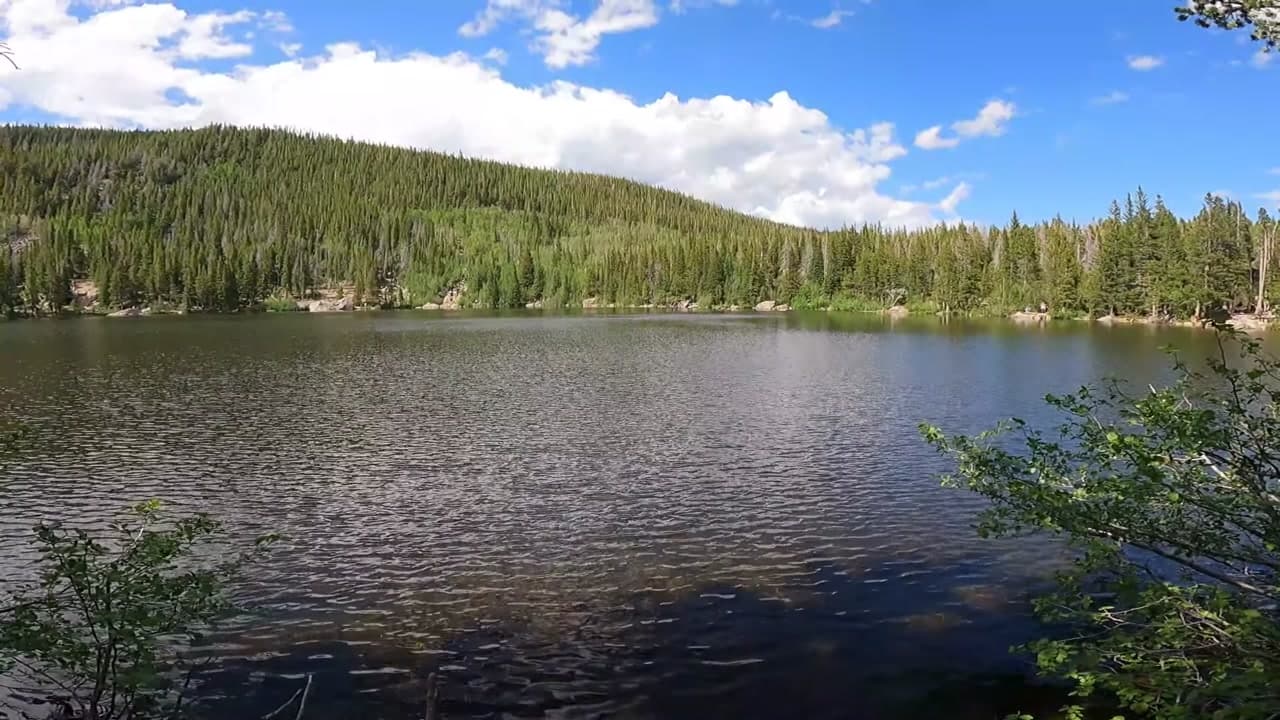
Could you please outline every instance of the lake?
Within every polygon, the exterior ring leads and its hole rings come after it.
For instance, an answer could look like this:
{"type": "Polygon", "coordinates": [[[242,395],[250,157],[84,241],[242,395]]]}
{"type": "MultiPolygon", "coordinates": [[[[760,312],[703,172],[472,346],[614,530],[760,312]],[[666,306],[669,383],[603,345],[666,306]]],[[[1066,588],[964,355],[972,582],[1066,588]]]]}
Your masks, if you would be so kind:
{"type": "Polygon", "coordinates": [[[930,420],[954,431],[976,431],[1010,415],[1047,423],[1042,397],[1112,374],[1143,383],[1166,374],[1162,344],[1204,354],[1213,338],[1203,331],[1062,323],[1044,327],[819,313],[776,315],[500,315],[403,312],[0,322],[0,415],[29,423],[33,438],[0,473],[0,568],[10,580],[28,573],[30,526],[43,519],[99,527],[130,502],[159,496],[176,509],[208,511],[243,538],[274,529],[289,537],[235,589],[255,611],[208,636],[200,651],[217,659],[200,681],[208,718],[257,717],[283,703],[313,674],[307,718],[424,717],[424,678],[438,674],[441,717],[911,717],[994,718],[1015,710],[1060,704],[1056,694],[1027,682],[1029,667],[1006,649],[1037,634],[1026,599],[1063,555],[1051,542],[978,540],[971,527],[976,498],[937,487],[945,463],[918,439],[916,423],[930,420]]]}

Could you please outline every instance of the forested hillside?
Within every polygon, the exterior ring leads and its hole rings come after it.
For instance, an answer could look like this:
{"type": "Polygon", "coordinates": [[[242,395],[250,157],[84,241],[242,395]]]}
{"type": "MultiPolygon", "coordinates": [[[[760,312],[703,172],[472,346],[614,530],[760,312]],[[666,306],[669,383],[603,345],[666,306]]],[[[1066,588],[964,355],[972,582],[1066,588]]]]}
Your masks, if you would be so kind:
{"type": "MultiPolygon", "coordinates": [[[[542,170],[270,130],[216,128],[171,132],[125,132],[58,128],[0,127],[0,309],[37,308],[50,312],[69,303],[72,279],[94,280],[104,305],[162,302],[217,311],[254,305],[272,296],[304,297],[339,285],[353,288],[359,302],[416,306],[465,285],[464,302],[475,306],[576,305],[590,297],[606,303],[666,305],[689,299],[706,308],[774,299],[798,306],[877,306],[904,291],[907,301],[960,311],[1000,312],[1044,302],[1056,311],[1189,316],[1208,306],[1255,306],[1263,256],[1276,235],[1276,223],[1263,212],[1252,218],[1240,205],[1209,196],[1198,216],[1183,221],[1140,191],[1113,206],[1106,218],[1083,227],[1059,221],[1027,226],[1014,217],[1005,227],[949,226],[911,232],[875,227],[820,232],[773,223],[637,183],[603,176],[542,170]]],[[[1268,281],[1268,297],[1280,289],[1268,281]]]]}

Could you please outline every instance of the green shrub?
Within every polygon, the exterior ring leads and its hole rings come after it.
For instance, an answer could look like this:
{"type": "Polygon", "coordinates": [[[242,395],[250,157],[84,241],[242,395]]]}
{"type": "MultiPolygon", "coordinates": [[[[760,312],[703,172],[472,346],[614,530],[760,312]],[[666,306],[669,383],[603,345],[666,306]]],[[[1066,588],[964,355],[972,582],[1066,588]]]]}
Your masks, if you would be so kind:
{"type": "MultiPolygon", "coordinates": [[[[1280,363],[1262,354],[1257,343],[1219,328],[1220,355],[1201,373],[1177,361],[1178,379],[1172,386],[1131,394],[1116,382],[1046,400],[1066,417],[1053,434],[1033,429],[1016,419],[976,437],[946,436],[937,427],[921,426],[925,439],[956,461],[956,472],[943,483],[977,492],[991,502],[977,526],[983,536],[1004,537],[1039,532],[1064,537],[1078,553],[1072,566],[1057,576],[1057,590],[1036,602],[1037,612],[1065,634],[1027,645],[1043,673],[1071,681],[1081,702],[1099,690],[1136,716],[1173,720],[1248,720],[1280,717],[1280,399],[1280,363]],[[1238,348],[1237,358],[1229,362],[1229,348],[1238,348]]],[[[1077,706],[1067,716],[1083,717],[1077,706]]]]}

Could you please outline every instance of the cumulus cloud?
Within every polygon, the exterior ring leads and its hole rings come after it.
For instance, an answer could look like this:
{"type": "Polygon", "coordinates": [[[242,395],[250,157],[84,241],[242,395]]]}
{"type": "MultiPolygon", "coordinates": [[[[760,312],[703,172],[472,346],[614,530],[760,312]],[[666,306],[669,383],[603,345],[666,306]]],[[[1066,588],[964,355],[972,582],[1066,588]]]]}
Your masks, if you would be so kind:
{"type": "Polygon", "coordinates": [[[915,136],[915,146],[925,150],[947,149],[956,147],[964,140],[984,136],[1000,136],[1006,132],[1008,122],[1016,115],[1017,107],[1013,102],[996,99],[986,103],[974,118],[957,121],[951,124],[951,129],[955,134],[949,137],[943,135],[943,127],[938,124],[921,131],[915,136]]]}
{"type": "Polygon", "coordinates": [[[818,227],[880,222],[895,226],[921,226],[953,213],[970,190],[958,188],[940,203],[915,202],[889,196],[878,187],[891,176],[891,163],[907,153],[889,122],[850,131],[841,129],[819,110],[802,105],[784,91],[760,102],[730,97],[680,98],[670,93],[648,102],[611,90],[561,82],[527,88],[507,81],[493,63],[459,53],[440,56],[419,52],[393,56],[350,43],[333,44],[320,53],[272,62],[247,62],[228,70],[199,66],[191,57],[226,57],[239,42],[233,39],[240,13],[190,14],[169,4],[124,4],[80,19],[63,4],[57,13],[21,12],[49,8],[48,0],[0,0],[0,18],[23,55],[24,71],[0,74],[0,108],[29,107],[75,124],[120,127],[175,128],[216,123],[290,128],[408,147],[458,153],[533,166],[591,171],[633,178],[775,220],[818,227]]]}
{"type": "Polygon", "coordinates": [[[1165,61],[1163,57],[1148,55],[1140,55],[1138,56],[1130,56],[1127,60],[1128,67],[1133,70],[1143,72],[1150,71],[1164,65],[1165,61]]]}
{"type": "Polygon", "coordinates": [[[1280,189],[1257,194],[1256,197],[1262,200],[1270,207],[1280,209],[1280,189]]]}
{"type": "Polygon", "coordinates": [[[595,59],[595,52],[605,35],[624,33],[653,26],[658,23],[658,9],[654,0],[600,0],[593,11],[584,18],[568,12],[566,0],[487,0],[486,6],[472,20],[459,27],[459,33],[466,37],[480,37],[492,32],[498,25],[511,19],[520,19],[532,25],[535,35],[531,49],[542,55],[546,64],[553,68],[584,65],[595,59]]]}
{"type": "Polygon", "coordinates": [[[253,53],[252,45],[242,42],[235,42],[228,39],[224,33],[224,29],[230,26],[244,23],[254,18],[254,14],[248,11],[225,14],[216,12],[193,16],[186,18],[185,31],[178,45],[177,51],[180,57],[187,60],[244,57],[253,53]]]}

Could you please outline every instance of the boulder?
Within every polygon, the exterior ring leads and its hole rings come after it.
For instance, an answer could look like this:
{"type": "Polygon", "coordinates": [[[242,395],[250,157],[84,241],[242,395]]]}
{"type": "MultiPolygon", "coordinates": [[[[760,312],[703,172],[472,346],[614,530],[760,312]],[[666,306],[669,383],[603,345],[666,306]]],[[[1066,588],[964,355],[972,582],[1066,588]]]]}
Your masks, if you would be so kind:
{"type": "MultiPolygon", "coordinates": [[[[351,297],[345,296],[340,298],[331,300],[325,299],[309,301],[306,306],[306,309],[311,312],[344,312],[353,310],[354,303],[351,297]]],[[[302,308],[302,302],[298,305],[302,308]]]]}
{"type": "Polygon", "coordinates": [[[1036,323],[1045,323],[1051,318],[1047,312],[1035,312],[1025,310],[1013,313],[1010,317],[1014,322],[1031,324],[1036,323]]]}
{"type": "Polygon", "coordinates": [[[439,303],[429,302],[422,305],[419,309],[426,310],[440,310],[441,306],[439,303]]]}
{"type": "Polygon", "coordinates": [[[791,309],[788,304],[779,304],[774,307],[774,312],[789,312],[791,309]]]}
{"type": "Polygon", "coordinates": [[[904,305],[894,305],[886,310],[885,313],[892,318],[898,318],[908,316],[910,313],[909,309],[904,305]]]}
{"type": "Polygon", "coordinates": [[[73,302],[77,307],[84,308],[89,308],[95,306],[98,300],[99,294],[98,286],[92,280],[71,280],[71,291],[73,302]]]}
{"type": "Polygon", "coordinates": [[[589,297],[582,300],[582,309],[595,309],[600,307],[600,302],[598,298],[594,297],[589,297]]]}
{"type": "Polygon", "coordinates": [[[106,317],[140,317],[143,313],[142,308],[136,307],[132,307],[109,313],[106,317]]]}
{"type": "Polygon", "coordinates": [[[461,302],[467,286],[463,283],[448,290],[445,294],[440,304],[440,309],[447,310],[457,310],[461,308],[461,302]]]}
{"type": "Polygon", "coordinates": [[[698,307],[696,302],[686,299],[676,302],[675,309],[679,311],[686,312],[695,311],[698,307]]]}
{"type": "Polygon", "coordinates": [[[773,312],[777,306],[776,301],[770,300],[759,302],[754,306],[754,310],[758,312],[773,312]]]}
{"type": "Polygon", "coordinates": [[[544,305],[543,300],[536,300],[532,302],[526,303],[525,307],[528,309],[543,309],[544,305]]]}
{"type": "Polygon", "coordinates": [[[1108,325],[1113,324],[1118,321],[1116,316],[1112,314],[1108,314],[1097,318],[1096,321],[1101,324],[1108,325]]]}
{"type": "Polygon", "coordinates": [[[1250,314],[1234,314],[1227,320],[1227,324],[1236,329],[1248,333],[1265,331],[1270,327],[1272,318],[1250,314]]]}

